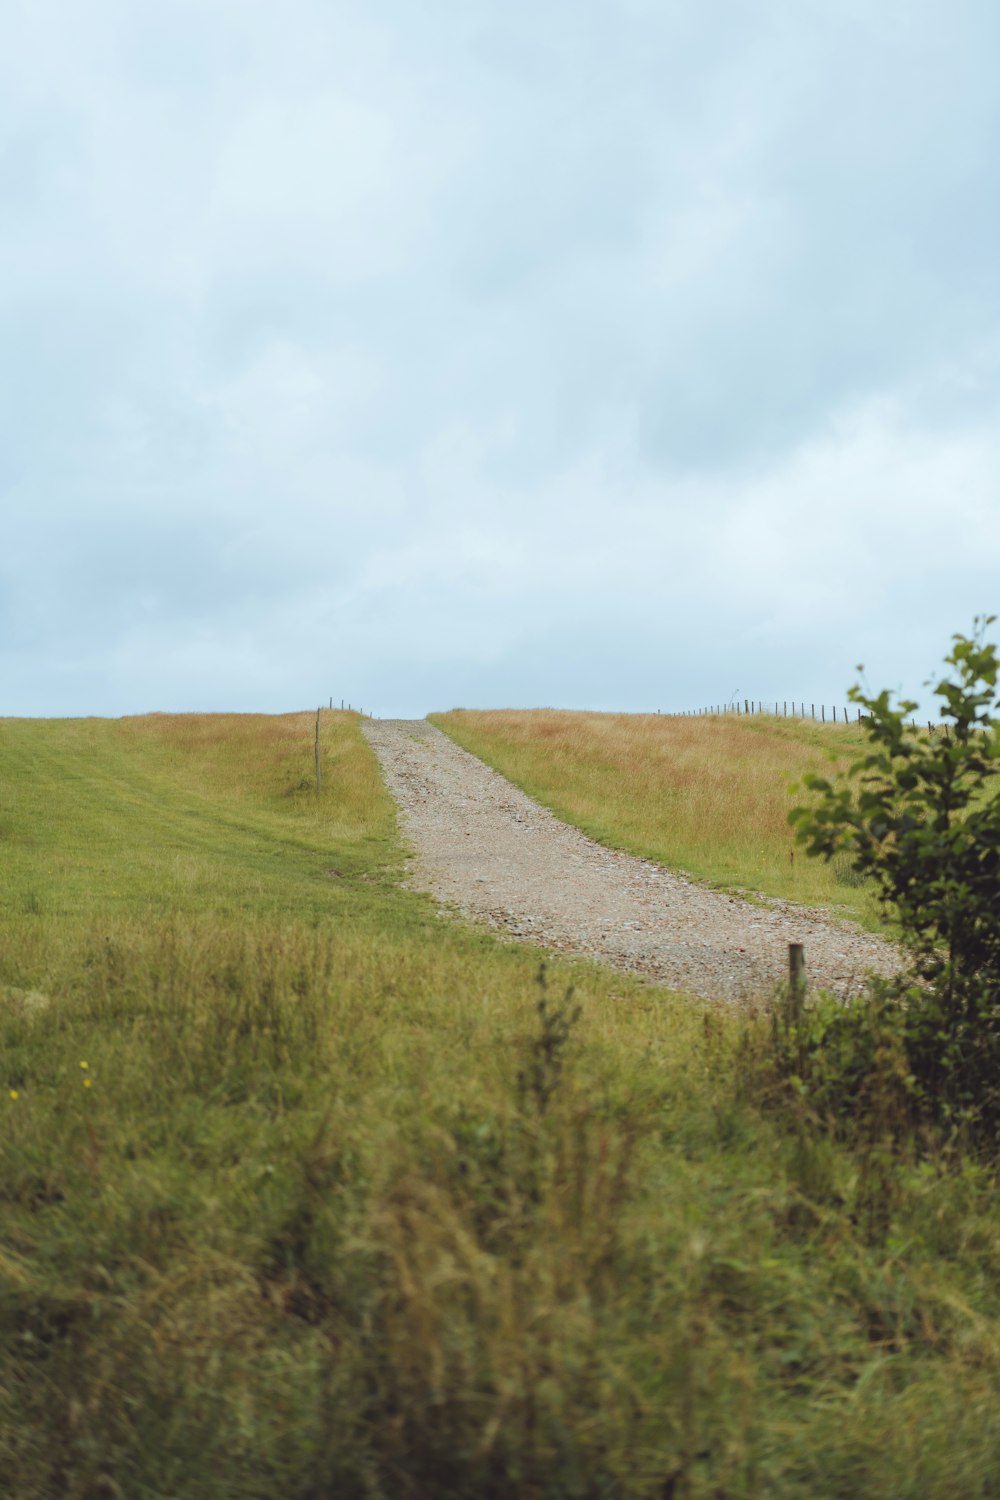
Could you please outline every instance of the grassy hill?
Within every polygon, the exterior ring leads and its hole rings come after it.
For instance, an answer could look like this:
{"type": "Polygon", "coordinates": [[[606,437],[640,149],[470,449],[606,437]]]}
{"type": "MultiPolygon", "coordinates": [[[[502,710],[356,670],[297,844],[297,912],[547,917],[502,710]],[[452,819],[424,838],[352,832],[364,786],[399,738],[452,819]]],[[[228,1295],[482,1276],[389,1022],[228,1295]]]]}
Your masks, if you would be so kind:
{"type": "Polygon", "coordinates": [[[537,954],[443,919],[433,902],[405,890],[394,813],[354,715],[323,713],[323,794],[312,788],[312,716],[156,716],[120,721],[0,722],[0,1493],[24,1500],[394,1497],[973,1496],[1000,1491],[1000,1212],[991,1171],[944,1151],[913,1162],[876,1139],[851,1149],[833,1142],[773,1086],[765,1021],[713,1009],[589,966],[553,962],[540,988],[537,954]]]}
{"type": "Polygon", "coordinates": [[[758,892],[799,902],[837,907],[871,928],[880,925],[874,901],[843,865],[804,860],[795,850],[787,813],[798,797],[791,789],[809,769],[825,772],[850,760],[863,746],[858,728],[766,716],[683,717],[538,711],[459,711],[434,716],[434,722],[461,745],[493,766],[561,817],[600,841],[687,872],[699,881],[731,891],[758,892]]]}

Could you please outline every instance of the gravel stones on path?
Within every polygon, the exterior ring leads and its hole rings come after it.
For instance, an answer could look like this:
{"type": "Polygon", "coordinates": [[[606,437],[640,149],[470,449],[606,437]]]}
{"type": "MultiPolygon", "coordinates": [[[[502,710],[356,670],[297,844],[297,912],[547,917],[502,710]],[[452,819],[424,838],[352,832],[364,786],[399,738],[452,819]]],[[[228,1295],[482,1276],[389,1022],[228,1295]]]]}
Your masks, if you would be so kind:
{"type": "Polygon", "coordinates": [[[891,944],[820,911],[772,899],[762,906],[706,889],[652,862],[604,847],[561,821],[425,720],[368,720],[363,727],[401,812],[404,831],[416,855],[407,884],[515,936],[555,950],[586,956],[705,998],[736,1000],[769,996],[787,973],[787,944],[804,943],[809,984],[847,996],[861,990],[867,972],[890,973],[899,968],[899,953],[891,944]]]}

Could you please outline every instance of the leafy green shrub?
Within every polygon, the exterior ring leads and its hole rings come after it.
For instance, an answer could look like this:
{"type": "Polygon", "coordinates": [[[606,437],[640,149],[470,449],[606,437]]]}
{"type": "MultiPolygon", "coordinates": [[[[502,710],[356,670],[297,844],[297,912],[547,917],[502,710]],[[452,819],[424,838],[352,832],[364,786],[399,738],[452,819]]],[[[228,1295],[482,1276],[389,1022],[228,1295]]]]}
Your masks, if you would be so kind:
{"type": "Polygon", "coordinates": [[[894,707],[887,691],[874,696],[855,685],[849,697],[864,709],[869,749],[836,781],[810,774],[804,783],[816,795],[812,804],[795,808],[790,817],[808,853],[848,866],[859,879],[870,881],[885,909],[896,919],[911,962],[897,981],[872,992],[868,1003],[831,1016],[810,1009],[802,1018],[793,1049],[785,1054],[790,1067],[814,1059],[813,1081],[823,1074],[821,1092],[832,1107],[838,1090],[844,1111],[857,1097],[892,1032],[912,1110],[937,1121],[956,1123],[994,1141],[1000,1131],[1000,798],[995,778],[1000,768],[1000,722],[994,716],[1000,660],[983,635],[995,617],[977,619],[973,636],[956,635],[945,664],[952,670],[933,689],[940,702],[940,728],[924,733],[906,722],[917,706],[905,700],[894,707]]]}

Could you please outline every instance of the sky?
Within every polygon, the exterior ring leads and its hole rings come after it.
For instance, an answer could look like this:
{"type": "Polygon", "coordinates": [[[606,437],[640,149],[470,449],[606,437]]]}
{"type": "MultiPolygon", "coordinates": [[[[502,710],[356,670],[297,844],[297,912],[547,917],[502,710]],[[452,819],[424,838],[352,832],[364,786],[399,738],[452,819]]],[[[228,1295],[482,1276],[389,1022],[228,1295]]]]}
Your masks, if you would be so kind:
{"type": "Polygon", "coordinates": [[[988,0],[380,0],[4,0],[0,84],[0,715],[116,715],[154,710],[290,710],[341,699],[388,718],[466,705],[678,711],[743,698],[841,703],[862,662],[869,683],[921,697],[951,640],[1000,601],[1000,5],[988,0]]]}

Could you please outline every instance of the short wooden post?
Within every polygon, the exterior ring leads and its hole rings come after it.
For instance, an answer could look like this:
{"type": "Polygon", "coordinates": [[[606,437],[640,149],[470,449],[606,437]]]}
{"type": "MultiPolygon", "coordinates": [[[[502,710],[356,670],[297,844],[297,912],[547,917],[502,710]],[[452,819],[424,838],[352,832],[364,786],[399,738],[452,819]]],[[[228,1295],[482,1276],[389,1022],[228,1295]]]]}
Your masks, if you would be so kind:
{"type": "Polygon", "coordinates": [[[321,789],[321,770],[320,747],[320,723],[321,711],[319,707],[317,710],[315,732],[315,762],[316,786],[317,794],[321,789]]]}
{"type": "Polygon", "coordinates": [[[811,706],[811,715],[813,720],[815,720],[815,706],[813,703],[811,706]]]}
{"type": "Polygon", "coordinates": [[[792,1013],[797,1020],[801,1013],[806,990],[804,947],[801,943],[789,943],[788,948],[789,976],[789,989],[792,1013]]]}

